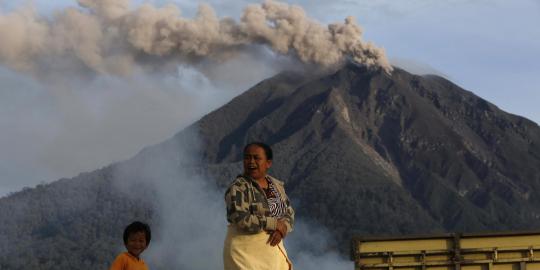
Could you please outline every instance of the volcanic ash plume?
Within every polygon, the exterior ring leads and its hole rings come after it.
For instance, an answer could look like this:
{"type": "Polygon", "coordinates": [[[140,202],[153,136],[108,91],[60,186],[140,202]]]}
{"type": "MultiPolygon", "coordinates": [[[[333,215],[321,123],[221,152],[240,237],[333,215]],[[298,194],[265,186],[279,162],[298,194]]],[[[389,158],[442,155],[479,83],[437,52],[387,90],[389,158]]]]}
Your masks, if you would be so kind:
{"type": "Polygon", "coordinates": [[[158,8],[146,3],[132,10],[128,0],[78,0],[79,8],[68,8],[55,14],[52,19],[42,18],[33,10],[27,7],[5,14],[0,14],[0,63],[16,70],[38,73],[52,68],[61,71],[76,68],[89,69],[95,72],[119,75],[131,74],[134,67],[159,67],[165,62],[195,64],[206,60],[219,61],[235,56],[238,52],[262,45],[278,54],[294,57],[305,63],[318,65],[324,68],[337,67],[348,58],[372,68],[381,68],[388,72],[392,70],[383,49],[361,40],[362,30],[352,17],[347,17],[343,23],[322,25],[309,18],[301,7],[267,0],[264,4],[250,5],[245,8],[239,22],[229,18],[219,18],[209,5],[201,5],[195,18],[190,19],[181,17],[179,9],[174,4],[158,8]]]}

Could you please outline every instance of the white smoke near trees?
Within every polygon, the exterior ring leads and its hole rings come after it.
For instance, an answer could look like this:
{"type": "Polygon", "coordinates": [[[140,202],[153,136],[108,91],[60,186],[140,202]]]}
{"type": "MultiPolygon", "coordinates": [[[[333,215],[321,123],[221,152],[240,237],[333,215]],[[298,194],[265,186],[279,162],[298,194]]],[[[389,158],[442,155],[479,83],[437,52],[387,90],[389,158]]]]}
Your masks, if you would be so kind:
{"type": "Polygon", "coordinates": [[[253,46],[264,46],[279,54],[295,58],[306,64],[315,64],[324,68],[335,67],[349,59],[370,67],[391,70],[383,49],[361,40],[362,30],[352,17],[347,17],[343,23],[323,25],[308,17],[301,7],[272,1],[246,6],[239,22],[229,18],[220,18],[209,5],[201,5],[195,18],[183,18],[177,6],[171,4],[160,8],[145,4],[130,10],[130,0],[78,0],[79,8],[68,8],[55,14],[51,19],[41,17],[31,8],[25,7],[0,16],[0,39],[3,43],[0,49],[0,63],[16,70],[39,74],[53,70],[62,71],[76,69],[87,69],[100,74],[129,75],[138,67],[155,69],[167,62],[194,64],[209,60],[218,62],[230,58],[253,46]]]}
{"type": "MultiPolygon", "coordinates": [[[[196,270],[223,269],[222,253],[227,226],[224,198],[224,190],[217,187],[215,179],[201,174],[200,170],[196,169],[200,161],[201,140],[190,130],[184,130],[181,139],[175,138],[164,143],[147,149],[135,158],[116,167],[114,175],[116,187],[120,191],[131,196],[135,199],[151,203],[155,208],[154,219],[151,224],[153,237],[151,244],[142,256],[148,262],[150,269],[185,269],[196,270]]],[[[331,248],[332,243],[330,233],[312,222],[308,222],[307,217],[296,214],[294,230],[286,237],[285,246],[296,270],[320,269],[347,270],[354,267],[352,262],[344,258],[331,248]]],[[[242,171],[240,163],[228,164],[238,169],[238,174],[242,171]]],[[[119,238],[119,251],[123,249],[119,238]]],[[[291,198],[294,204],[297,198],[291,198]]]]}

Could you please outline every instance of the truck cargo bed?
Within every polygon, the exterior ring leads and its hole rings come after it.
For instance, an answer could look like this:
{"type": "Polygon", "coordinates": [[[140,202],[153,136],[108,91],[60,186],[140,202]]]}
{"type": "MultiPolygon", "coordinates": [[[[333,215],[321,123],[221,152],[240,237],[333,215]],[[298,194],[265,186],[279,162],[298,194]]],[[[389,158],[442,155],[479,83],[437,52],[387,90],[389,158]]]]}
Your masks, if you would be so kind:
{"type": "Polygon", "coordinates": [[[417,236],[391,237],[354,237],[352,243],[351,258],[355,263],[355,269],[370,270],[540,270],[540,254],[537,259],[534,253],[540,251],[540,231],[532,232],[516,232],[473,234],[444,234],[417,236]]]}

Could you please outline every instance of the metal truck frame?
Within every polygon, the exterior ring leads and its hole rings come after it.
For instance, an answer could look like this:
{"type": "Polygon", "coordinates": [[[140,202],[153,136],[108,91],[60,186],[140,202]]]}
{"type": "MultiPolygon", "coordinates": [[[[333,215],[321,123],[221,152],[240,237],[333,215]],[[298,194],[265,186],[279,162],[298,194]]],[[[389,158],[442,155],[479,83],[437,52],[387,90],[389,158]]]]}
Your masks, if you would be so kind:
{"type": "Polygon", "coordinates": [[[495,233],[461,234],[457,233],[417,236],[391,237],[354,237],[352,241],[351,258],[354,262],[356,270],[540,270],[540,256],[535,257],[535,252],[540,251],[540,230],[530,232],[509,232],[495,233]]]}

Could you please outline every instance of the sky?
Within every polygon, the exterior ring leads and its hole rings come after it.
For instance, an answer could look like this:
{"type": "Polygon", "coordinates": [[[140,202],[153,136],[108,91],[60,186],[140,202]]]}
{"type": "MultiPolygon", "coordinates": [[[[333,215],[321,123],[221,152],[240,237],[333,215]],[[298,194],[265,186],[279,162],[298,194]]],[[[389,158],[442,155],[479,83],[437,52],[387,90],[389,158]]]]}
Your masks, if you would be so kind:
{"type": "MultiPolygon", "coordinates": [[[[46,183],[65,177],[72,177],[131,157],[144,147],[163,141],[212,110],[217,108],[259,81],[278,72],[287,60],[282,57],[276,57],[262,48],[212,66],[172,65],[150,72],[141,68],[129,76],[110,74],[96,74],[84,69],[56,71],[38,75],[16,69],[0,60],[0,170],[0,196],[42,183],[46,183]]],[[[540,78],[540,0],[520,0],[512,1],[492,0],[406,1],[379,0],[363,1],[338,0],[332,1],[287,1],[302,7],[310,18],[324,24],[343,22],[347,16],[354,16],[363,31],[362,38],[384,49],[391,63],[417,73],[436,73],[444,76],[460,86],[493,103],[505,111],[523,116],[540,124],[540,78]]],[[[14,1],[0,0],[0,18],[25,5],[31,5],[39,16],[50,18],[67,7],[77,7],[76,1],[14,1]]],[[[213,7],[219,17],[228,16],[238,20],[245,6],[256,1],[204,1],[213,7]]],[[[140,1],[131,1],[131,9],[146,3],[160,7],[170,4],[176,5],[185,17],[195,17],[200,1],[140,1]]]]}

